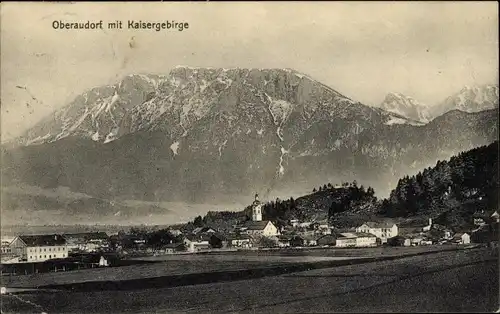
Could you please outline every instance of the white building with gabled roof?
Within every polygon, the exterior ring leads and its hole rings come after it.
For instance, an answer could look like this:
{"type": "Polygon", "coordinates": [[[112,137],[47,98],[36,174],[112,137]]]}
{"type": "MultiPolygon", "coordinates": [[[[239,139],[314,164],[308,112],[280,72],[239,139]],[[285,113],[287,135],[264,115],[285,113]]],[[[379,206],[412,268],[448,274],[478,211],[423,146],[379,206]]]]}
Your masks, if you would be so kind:
{"type": "Polygon", "coordinates": [[[399,231],[398,227],[395,223],[391,222],[367,222],[356,228],[356,232],[373,234],[374,235],[381,240],[382,243],[386,243],[388,239],[397,236],[399,231]]]}
{"type": "Polygon", "coordinates": [[[270,221],[248,221],[245,225],[246,228],[245,233],[249,235],[258,236],[263,236],[270,237],[279,235],[280,233],[277,227],[270,221]]]}

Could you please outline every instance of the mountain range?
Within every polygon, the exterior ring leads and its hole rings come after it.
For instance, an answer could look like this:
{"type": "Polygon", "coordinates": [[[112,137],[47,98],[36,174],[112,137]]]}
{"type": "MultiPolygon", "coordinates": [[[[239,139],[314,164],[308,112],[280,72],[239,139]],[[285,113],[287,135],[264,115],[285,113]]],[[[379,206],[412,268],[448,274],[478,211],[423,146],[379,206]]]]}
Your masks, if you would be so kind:
{"type": "Polygon", "coordinates": [[[387,111],[395,113],[414,120],[426,123],[435,118],[443,114],[452,110],[458,110],[471,113],[498,108],[499,104],[499,89],[498,85],[482,85],[473,87],[467,86],[458,92],[448,97],[440,103],[430,106],[421,103],[411,97],[398,93],[389,93],[380,105],[381,108],[387,111]]]}
{"type": "Polygon", "coordinates": [[[16,144],[2,145],[2,185],[26,185],[49,189],[67,187],[73,192],[116,201],[133,199],[148,202],[216,203],[224,199],[247,202],[256,191],[265,198],[284,193],[290,195],[301,193],[322,182],[356,181],[374,187],[378,194],[387,194],[402,175],[410,174],[460,152],[490,143],[498,138],[498,108],[469,113],[459,110],[448,111],[425,124],[418,116],[412,117],[365,105],[346,96],[302,73],[289,69],[194,68],[181,66],[166,75],[130,75],[113,85],[98,87],[85,92],[69,104],[37,124],[18,139],[16,144]]]}

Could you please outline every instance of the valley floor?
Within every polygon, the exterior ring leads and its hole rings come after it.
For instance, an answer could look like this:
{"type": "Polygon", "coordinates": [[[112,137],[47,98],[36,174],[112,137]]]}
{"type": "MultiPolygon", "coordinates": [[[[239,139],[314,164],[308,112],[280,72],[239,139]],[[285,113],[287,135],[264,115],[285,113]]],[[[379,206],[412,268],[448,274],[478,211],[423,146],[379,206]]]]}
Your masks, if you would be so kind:
{"type": "Polygon", "coordinates": [[[308,271],[292,272],[274,276],[200,284],[125,290],[119,291],[112,289],[76,292],[68,290],[29,292],[2,296],[2,313],[8,313],[121,313],[125,312],[140,313],[152,312],[161,313],[184,312],[255,312],[259,313],[308,312],[475,312],[492,312],[499,308],[499,282],[498,253],[490,249],[480,248],[468,250],[449,251],[353,265],[320,268],[308,271]]]}

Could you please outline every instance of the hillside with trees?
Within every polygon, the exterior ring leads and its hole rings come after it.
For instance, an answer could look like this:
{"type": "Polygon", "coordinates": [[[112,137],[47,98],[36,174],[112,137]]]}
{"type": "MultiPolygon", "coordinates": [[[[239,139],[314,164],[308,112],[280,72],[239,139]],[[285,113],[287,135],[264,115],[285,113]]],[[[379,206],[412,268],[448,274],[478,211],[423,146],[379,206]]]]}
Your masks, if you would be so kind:
{"type": "MultiPolygon", "coordinates": [[[[355,216],[360,218],[356,220],[362,221],[374,215],[379,207],[379,203],[374,195],[376,191],[371,187],[366,188],[362,185],[358,185],[356,181],[350,183],[343,183],[339,186],[334,186],[330,183],[312,189],[312,193],[295,199],[293,197],[284,200],[278,199],[264,203],[262,207],[263,211],[263,220],[271,220],[279,227],[287,224],[290,220],[295,219],[306,222],[323,221],[329,220],[336,225],[344,225],[344,220],[352,220],[355,216]]],[[[243,211],[237,212],[210,212],[203,217],[199,216],[184,226],[183,230],[189,231],[197,227],[207,226],[221,231],[230,230],[233,226],[251,219],[251,206],[247,206],[243,211]]]]}
{"type": "MultiPolygon", "coordinates": [[[[403,223],[419,221],[426,222],[429,217],[435,218],[433,222],[451,227],[456,230],[466,230],[472,227],[474,212],[490,212],[498,209],[498,192],[499,188],[498,165],[498,140],[490,145],[476,148],[453,157],[448,161],[438,161],[435,167],[425,169],[414,176],[406,176],[400,179],[395,189],[391,191],[390,197],[383,200],[376,200],[374,188],[361,186],[355,181],[334,186],[330,183],[312,189],[312,193],[298,198],[278,199],[263,204],[263,219],[273,221],[278,227],[286,224],[293,219],[306,222],[329,220],[330,224],[338,228],[350,228],[367,221],[374,221],[386,218],[392,218],[403,223]]],[[[203,217],[199,216],[193,221],[184,226],[184,230],[191,230],[197,227],[208,226],[220,231],[231,230],[233,226],[251,219],[251,206],[247,206],[242,212],[210,212],[203,217]]]]}
{"type": "Polygon", "coordinates": [[[489,145],[476,148],[453,157],[448,161],[438,161],[435,167],[425,169],[414,176],[406,176],[400,179],[396,188],[391,192],[390,197],[382,202],[380,213],[385,216],[392,217],[412,217],[425,216],[434,217],[436,223],[453,226],[456,230],[470,228],[472,223],[472,215],[477,212],[498,210],[498,193],[499,187],[498,164],[498,141],[489,145]]]}

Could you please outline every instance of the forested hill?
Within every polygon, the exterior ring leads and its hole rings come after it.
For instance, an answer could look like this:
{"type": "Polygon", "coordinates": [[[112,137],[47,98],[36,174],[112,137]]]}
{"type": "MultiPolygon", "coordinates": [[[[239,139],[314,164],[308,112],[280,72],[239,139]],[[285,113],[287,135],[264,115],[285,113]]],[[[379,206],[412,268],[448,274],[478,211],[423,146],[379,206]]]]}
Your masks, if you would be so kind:
{"type": "MultiPolygon", "coordinates": [[[[499,187],[498,166],[498,140],[488,146],[484,146],[465,152],[453,157],[448,161],[439,161],[435,167],[426,169],[414,176],[401,178],[389,198],[382,201],[376,199],[373,188],[360,186],[356,182],[344,183],[340,186],[334,186],[329,183],[313,189],[312,193],[295,199],[269,201],[263,204],[263,219],[273,221],[279,226],[284,225],[291,219],[297,219],[301,221],[320,221],[328,219],[332,225],[338,228],[349,228],[367,221],[373,221],[390,217],[402,221],[426,221],[431,216],[435,223],[446,225],[456,230],[471,230],[474,213],[483,211],[489,213],[498,209],[498,191],[499,187]]],[[[204,217],[198,217],[185,227],[191,228],[207,226],[221,230],[229,230],[236,224],[249,220],[251,216],[251,206],[239,212],[210,212],[204,217]]]]}
{"type": "MultiPolygon", "coordinates": [[[[337,226],[351,226],[353,221],[360,223],[373,217],[379,207],[379,203],[374,195],[376,191],[371,187],[366,188],[362,185],[358,185],[355,180],[351,183],[345,183],[335,186],[330,183],[324,185],[313,189],[311,194],[305,195],[295,199],[293,197],[284,200],[278,199],[264,203],[262,209],[264,220],[271,220],[278,226],[284,226],[292,219],[297,219],[303,222],[316,222],[329,220],[337,226]],[[350,222],[346,224],[344,220],[350,222]]],[[[188,223],[185,227],[188,231],[196,227],[207,226],[221,230],[230,230],[234,225],[245,221],[251,219],[251,206],[247,206],[242,212],[210,212],[204,217],[199,216],[192,222],[188,223]]]]}
{"type": "Polygon", "coordinates": [[[399,180],[397,186],[391,193],[389,199],[383,201],[381,214],[391,217],[398,217],[431,216],[437,218],[436,222],[465,228],[472,219],[472,213],[483,210],[489,212],[498,209],[498,193],[499,187],[498,164],[498,140],[489,145],[476,148],[453,157],[448,161],[439,161],[434,168],[427,168],[413,177],[406,176],[399,180]]]}

